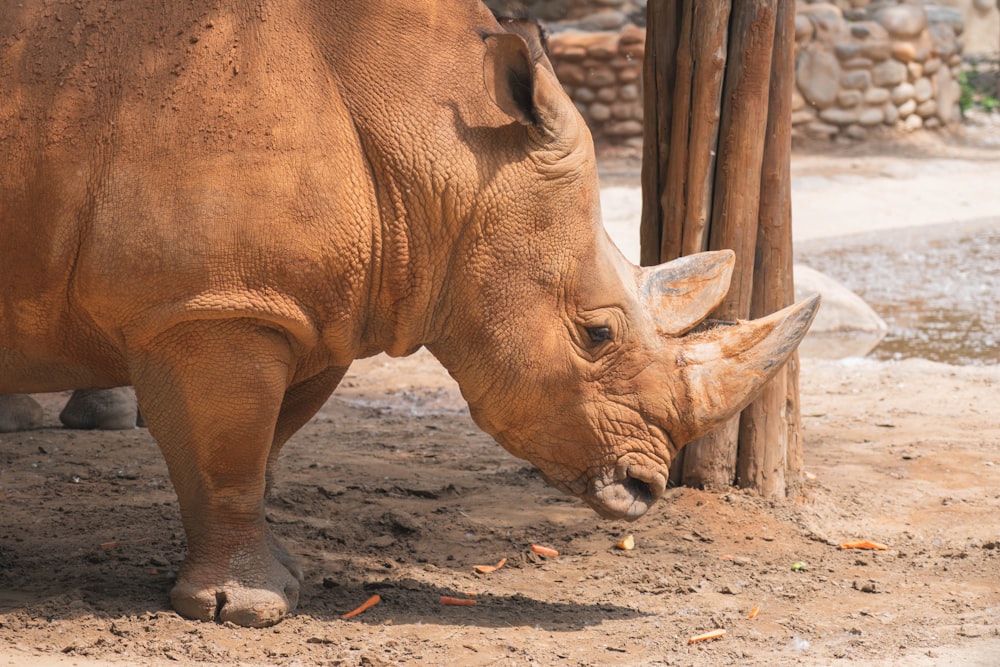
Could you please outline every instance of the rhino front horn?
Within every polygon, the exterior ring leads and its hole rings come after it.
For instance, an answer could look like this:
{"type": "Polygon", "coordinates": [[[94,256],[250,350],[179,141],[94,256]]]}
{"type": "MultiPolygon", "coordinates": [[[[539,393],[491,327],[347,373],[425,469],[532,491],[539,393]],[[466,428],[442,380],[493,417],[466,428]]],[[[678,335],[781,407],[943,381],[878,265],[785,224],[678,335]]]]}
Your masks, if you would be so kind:
{"type": "Polygon", "coordinates": [[[819,294],[760,319],[720,326],[683,337],[677,362],[683,378],[686,407],[680,414],[688,416],[674,435],[678,445],[692,441],[711,432],[740,411],[754,399],[764,384],[772,378],[792,354],[805,335],[818,309],[821,300],[819,294]]]}

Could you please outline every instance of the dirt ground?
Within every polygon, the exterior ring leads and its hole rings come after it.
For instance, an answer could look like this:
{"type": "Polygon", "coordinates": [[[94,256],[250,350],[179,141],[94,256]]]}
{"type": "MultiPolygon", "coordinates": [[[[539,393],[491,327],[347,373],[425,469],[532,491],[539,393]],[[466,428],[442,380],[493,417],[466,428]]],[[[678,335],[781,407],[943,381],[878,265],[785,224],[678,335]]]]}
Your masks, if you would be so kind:
{"type": "MultiPolygon", "coordinates": [[[[454,384],[432,357],[421,352],[404,360],[361,360],[321,412],[286,446],[269,512],[274,530],[300,558],[307,575],[297,613],[273,629],[256,630],[186,621],[170,610],[167,593],[185,552],[178,511],[161,457],[147,431],[81,432],[57,428],[62,395],[44,396],[51,428],[0,437],[0,665],[435,665],[827,665],[997,665],[1000,653],[1000,365],[951,366],[923,361],[803,360],[802,399],[808,480],[802,497],[770,503],[743,492],[676,489],[634,525],[601,520],[581,503],[551,490],[528,465],[511,457],[473,425],[454,384]],[[887,544],[886,551],[841,550],[842,542],[865,539],[887,544]],[[348,621],[340,616],[377,592],[382,603],[348,621]],[[472,567],[506,558],[506,566],[490,574],[476,574],[472,567]],[[688,638],[720,627],[724,638],[691,644],[688,638]],[[476,606],[443,606],[441,595],[474,599],[476,606]],[[558,549],[558,557],[539,556],[529,549],[534,542],[558,549]],[[626,533],[635,536],[634,551],[614,548],[626,533]]],[[[827,158],[809,151],[796,159],[824,174],[857,160],[842,151],[827,158]]]]}

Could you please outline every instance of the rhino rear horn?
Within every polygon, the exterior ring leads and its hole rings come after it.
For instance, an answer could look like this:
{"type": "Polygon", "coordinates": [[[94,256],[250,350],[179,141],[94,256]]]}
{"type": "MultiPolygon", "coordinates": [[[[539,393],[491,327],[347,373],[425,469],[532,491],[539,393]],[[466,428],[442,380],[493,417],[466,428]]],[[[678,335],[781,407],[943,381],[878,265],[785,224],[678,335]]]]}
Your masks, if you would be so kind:
{"type": "Polygon", "coordinates": [[[647,311],[653,319],[661,335],[678,336],[687,332],[705,319],[721,302],[729,288],[735,262],[735,254],[731,249],[688,255],[658,266],[640,269],[639,278],[639,292],[646,304],[647,311]]]}
{"type": "Polygon", "coordinates": [[[692,334],[682,341],[678,364],[686,391],[685,419],[678,432],[674,433],[679,445],[706,435],[735,415],[754,399],[761,388],[773,377],[792,354],[806,333],[819,307],[821,297],[817,295],[760,319],[723,326],[692,334]]]}

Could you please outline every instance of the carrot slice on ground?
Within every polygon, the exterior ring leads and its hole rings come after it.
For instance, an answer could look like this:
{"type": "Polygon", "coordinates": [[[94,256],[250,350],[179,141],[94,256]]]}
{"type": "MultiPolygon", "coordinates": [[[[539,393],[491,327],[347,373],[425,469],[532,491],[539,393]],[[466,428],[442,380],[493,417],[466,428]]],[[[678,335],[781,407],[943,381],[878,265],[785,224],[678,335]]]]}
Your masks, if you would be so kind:
{"type": "Polygon", "coordinates": [[[539,554],[545,556],[558,557],[558,551],[554,549],[536,544],[532,544],[531,549],[534,553],[539,554]]]}
{"type": "Polygon", "coordinates": [[[381,599],[380,595],[375,594],[354,610],[346,613],[341,616],[342,619],[348,619],[356,616],[379,603],[381,599]]]}
{"type": "Polygon", "coordinates": [[[507,562],[507,558],[503,558],[495,565],[475,565],[473,569],[477,572],[485,574],[494,572],[502,568],[507,562]]]}
{"type": "Polygon", "coordinates": [[[866,540],[860,540],[862,541],[847,542],[840,545],[841,549],[859,549],[882,550],[888,550],[887,546],[882,544],[866,540]]]}
{"type": "Polygon", "coordinates": [[[760,605],[755,605],[751,610],[748,615],[748,619],[753,619],[756,617],[760,610],[760,605]]]}
{"type": "Polygon", "coordinates": [[[440,603],[444,605],[459,606],[473,606],[477,604],[476,600],[446,596],[440,596],[440,603]]]}
{"type": "Polygon", "coordinates": [[[688,643],[693,643],[720,638],[726,634],[726,629],[717,629],[706,633],[689,638],[688,643]]]}
{"type": "Polygon", "coordinates": [[[635,543],[633,535],[630,534],[623,537],[620,541],[615,544],[616,548],[623,550],[631,550],[635,548],[635,543]]]}

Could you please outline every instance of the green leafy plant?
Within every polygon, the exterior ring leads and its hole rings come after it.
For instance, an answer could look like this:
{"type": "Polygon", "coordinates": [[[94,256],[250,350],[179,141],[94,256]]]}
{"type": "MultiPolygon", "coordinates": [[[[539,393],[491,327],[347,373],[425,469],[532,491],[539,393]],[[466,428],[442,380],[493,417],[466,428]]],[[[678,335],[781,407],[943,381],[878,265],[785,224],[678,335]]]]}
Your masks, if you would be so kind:
{"type": "Polygon", "coordinates": [[[962,71],[959,75],[959,82],[961,91],[959,101],[960,108],[963,113],[974,108],[979,108],[987,112],[991,113],[1000,109],[1000,100],[987,92],[981,89],[971,81],[967,71],[962,71]]]}

